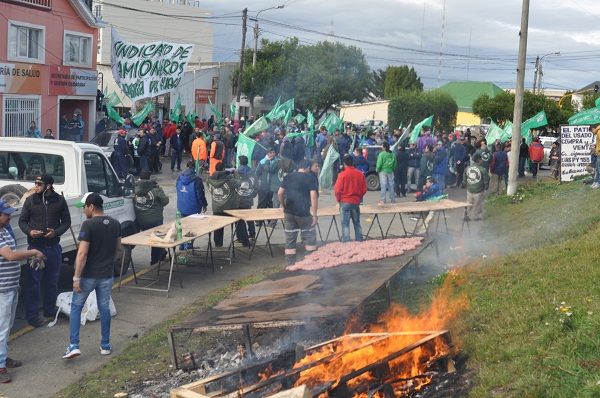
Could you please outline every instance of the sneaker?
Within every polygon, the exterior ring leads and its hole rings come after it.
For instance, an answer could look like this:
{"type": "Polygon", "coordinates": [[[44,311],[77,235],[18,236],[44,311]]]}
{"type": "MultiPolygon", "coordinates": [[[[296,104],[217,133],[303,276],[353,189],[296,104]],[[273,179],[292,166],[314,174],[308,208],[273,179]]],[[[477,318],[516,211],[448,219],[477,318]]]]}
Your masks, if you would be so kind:
{"type": "Polygon", "coordinates": [[[65,359],[71,359],[76,357],[80,355],[81,353],[79,347],[73,344],[70,344],[67,348],[66,352],[65,353],[62,358],[65,359]]]}
{"type": "Polygon", "coordinates": [[[594,182],[591,186],[592,189],[596,189],[600,188],[600,184],[596,182],[594,182]]]}
{"type": "Polygon", "coordinates": [[[385,202],[383,200],[379,200],[378,205],[381,206],[385,205],[385,202]]]}
{"type": "Polygon", "coordinates": [[[6,358],[6,368],[14,368],[21,367],[23,364],[23,362],[19,360],[17,360],[10,358],[6,358]]]}
{"type": "Polygon", "coordinates": [[[111,353],[111,345],[109,344],[105,344],[107,345],[102,344],[101,346],[100,344],[100,354],[103,355],[110,355],[111,353]]]}
{"type": "Polygon", "coordinates": [[[12,381],[11,377],[6,368],[0,368],[0,383],[8,383],[12,381]]]}

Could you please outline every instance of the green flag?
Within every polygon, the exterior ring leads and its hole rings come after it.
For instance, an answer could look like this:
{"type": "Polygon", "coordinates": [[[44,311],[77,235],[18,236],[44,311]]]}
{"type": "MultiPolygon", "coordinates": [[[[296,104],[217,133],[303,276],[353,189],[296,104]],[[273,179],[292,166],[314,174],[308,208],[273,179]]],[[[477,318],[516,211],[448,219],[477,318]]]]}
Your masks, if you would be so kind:
{"type": "Polygon", "coordinates": [[[243,132],[243,136],[244,135],[248,137],[253,137],[255,136],[264,130],[268,128],[269,124],[266,119],[264,115],[258,119],[243,132]]]}
{"type": "Polygon", "coordinates": [[[319,184],[320,188],[327,189],[331,189],[333,186],[333,172],[334,162],[339,159],[339,154],[333,145],[330,145],[327,151],[327,154],[324,160],[319,176],[319,184]]]}
{"type": "Polygon", "coordinates": [[[234,103],[230,104],[230,116],[232,120],[234,119],[236,111],[236,105],[237,104],[234,103]]]}
{"type": "Polygon", "coordinates": [[[532,136],[530,130],[544,126],[548,124],[546,114],[544,110],[541,111],[529,119],[522,123],[521,128],[521,136],[526,139],[526,143],[530,144],[532,140],[532,136]]]}
{"type": "Polygon", "coordinates": [[[236,167],[240,167],[239,157],[243,155],[244,156],[248,157],[249,160],[252,159],[253,150],[257,142],[243,134],[238,135],[238,140],[236,144],[237,149],[236,162],[236,167]]]}
{"type": "Polygon", "coordinates": [[[181,111],[181,97],[179,96],[174,106],[174,107],[170,112],[170,120],[175,123],[177,123],[180,121],[181,111]]]}
{"type": "Polygon", "coordinates": [[[576,126],[577,125],[589,125],[600,124],[600,107],[596,107],[584,110],[574,115],[568,119],[568,124],[576,126]]]}
{"type": "Polygon", "coordinates": [[[505,143],[506,142],[512,138],[512,133],[513,125],[511,121],[507,121],[505,124],[504,129],[503,127],[502,132],[500,135],[500,139],[501,143],[505,143]]]}
{"type": "MultiPolygon", "coordinates": [[[[409,133],[411,125],[412,125],[412,118],[407,127],[403,132],[399,138],[390,148],[391,151],[394,151],[397,146],[405,140],[409,133]]],[[[399,128],[400,130],[402,127],[402,123],[399,128]]]]}
{"type": "Polygon", "coordinates": [[[290,109],[288,109],[284,117],[284,124],[287,125],[289,121],[292,117],[292,110],[290,109]]]}
{"type": "Polygon", "coordinates": [[[307,122],[309,131],[313,131],[315,127],[315,123],[314,116],[310,110],[308,110],[307,113],[307,122]]]}
{"type": "Polygon", "coordinates": [[[492,121],[486,135],[486,140],[488,144],[489,145],[490,145],[494,144],[497,139],[500,139],[504,132],[502,128],[499,127],[496,123],[492,121]]]}
{"type": "Polygon", "coordinates": [[[303,123],[306,118],[301,114],[299,114],[294,117],[295,122],[299,125],[303,123]]]}
{"type": "Polygon", "coordinates": [[[105,104],[108,104],[114,107],[120,104],[122,104],[122,102],[118,95],[114,92],[112,92],[110,93],[105,95],[104,100],[105,104]]]}
{"type": "Polygon", "coordinates": [[[279,97],[270,112],[265,115],[266,119],[270,120],[268,121],[273,121],[276,113],[280,105],[280,97],[279,97]]]}
{"type": "Polygon", "coordinates": [[[433,115],[431,115],[431,116],[423,120],[414,127],[412,131],[410,136],[409,143],[413,143],[417,142],[417,140],[424,126],[431,127],[432,125],[433,119],[433,115]]]}
{"type": "Polygon", "coordinates": [[[213,104],[209,96],[208,98],[209,102],[209,106],[213,114],[215,115],[216,119],[216,125],[219,127],[223,126],[222,125],[223,119],[221,112],[218,111],[218,110],[213,104]]]}
{"type": "Polygon", "coordinates": [[[293,112],[294,108],[295,108],[294,103],[294,98],[293,98],[281,104],[278,108],[278,115],[283,115],[279,117],[281,118],[286,116],[285,115],[289,112],[293,112]]]}
{"type": "Polygon", "coordinates": [[[600,107],[600,97],[598,97],[597,99],[596,97],[595,104],[596,107],[600,107]]]}
{"type": "Polygon", "coordinates": [[[120,125],[124,125],[124,120],[109,103],[106,103],[107,115],[108,117],[116,122],[120,125]]]}
{"type": "Polygon", "coordinates": [[[144,105],[142,109],[137,112],[131,117],[131,121],[137,126],[141,125],[149,113],[154,111],[154,103],[150,101],[144,105]]]}

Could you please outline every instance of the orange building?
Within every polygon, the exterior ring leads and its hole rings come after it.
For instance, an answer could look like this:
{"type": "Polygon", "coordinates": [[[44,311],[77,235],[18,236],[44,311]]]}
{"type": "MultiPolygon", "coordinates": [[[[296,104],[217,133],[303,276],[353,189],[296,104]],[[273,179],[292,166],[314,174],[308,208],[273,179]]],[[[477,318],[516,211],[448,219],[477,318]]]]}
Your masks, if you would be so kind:
{"type": "Polygon", "coordinates": [[[82,140],[87,141],[94,133],[96,121],[96,98],[98,83],[98,74],[95,69],[98,44],[98,29],[104,24],[95,18],[91,11],[91,0],[4,0],[0,0],[0,136],[24,136],[31,121],[35,121],[42,134],[49,128],[53,130],[56,138],[71,139],[76,129],[62,129],[60,119],[64,114],[70,123],[78,113],[83,123],[82,140]]]}

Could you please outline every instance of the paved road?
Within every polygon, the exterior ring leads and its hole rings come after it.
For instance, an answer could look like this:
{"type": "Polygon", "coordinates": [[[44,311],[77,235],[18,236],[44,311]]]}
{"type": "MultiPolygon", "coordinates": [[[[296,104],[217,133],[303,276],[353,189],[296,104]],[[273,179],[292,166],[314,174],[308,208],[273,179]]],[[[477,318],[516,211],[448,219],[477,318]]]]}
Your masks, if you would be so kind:
{"type": "MultiPolygon", "coordinates": [[[[112,323],[112,340],[114,355],[119,354],[136,335],[142,335],[155,325],[211,291],[225,286],[235,280],[241,279],[263,268],[284,262],[282,246],[285,240],[282,229],[278,226],[273,236],[274,243],[278,244],[273,260],[266,251],[258,248],[251,263],[241,250],[231,265],[223,261],[218,262],[214,273],[207,269],[194,268],[194,273],[185,275],[183,289],[175,283],[171,291],[171,297],[167,299],[164,294],[128,289],[115,292],[113,296],[118,312],[112,323]]],[[[72,361],[63,361],[61,357],[68,342],[68,320],[62,317],[54,328],[40,328],[17,338],[10,343],[10,356],[25,361],[24,367],[12,371],[13,383],[0,386],[0,394],[13,398],[30,397],[49,397],[71,383],[75,382],[87,372],[95,370],[111,358],[99,356],[98,348],[99,334],[99,322],[90,322],[81,329],[81,342],[82,356],[72,361]]],[[[167,167],[165,172],[158,177],[159,182],[172,200],[165,210],[165,221],[173,221],[176,210],[176,201],[174,185],[176,174],[172,174],[167,167]]],[[[149,266],[149,249],[134,249],[133,260],[139,266],[149,266]]],[[[451,228],[458,229],[462,218],[462,209],[448,213],[451,228]]],[[[466,195],[464,190],[449,190],[451,198],[457,200],[464,200],[466,195]]],[[[439,265],[434,255],[427,255],[420,262],[424,265],[439,265]]],[[[332,195],[322,194],[319,201],[322,206],[334,204],[332,195]]],[[[365,203],[377,203],[379,192],[367,192],[365,203]]],[[[400,227],[398,222],[391,232],[400,233],[400,227]]],[[[413,196],[399,199],[405,201],[414,201],[413,196]]],[[[369,220],[363,215],[363,228],[369,220]]],[[[198,244],[203,246],[205,239],[198,244]]],[[[226,240],[229,233],[226,229],[226,240]]]]}

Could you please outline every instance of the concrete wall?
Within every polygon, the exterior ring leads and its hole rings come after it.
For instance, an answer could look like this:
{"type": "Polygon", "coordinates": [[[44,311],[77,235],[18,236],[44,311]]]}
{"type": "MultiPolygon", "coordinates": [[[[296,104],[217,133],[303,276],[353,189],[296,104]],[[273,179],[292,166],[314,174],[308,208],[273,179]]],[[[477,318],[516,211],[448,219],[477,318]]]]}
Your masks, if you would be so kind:
{"type": "Polygon", "coordinates": [[[481,118],[473,113],[460,111],[457,114],[456,121],[456,125],[464,125],[469,126],[480,125],[481,123],[481,118]]]}
{"type": "Polygon", "coordinates": [[[342,105],[340,109],[340,117],[342,117],[344,121],[351,122],[356,124],[365,120],[381,120],[387,123],[388,121],[388,109],[389,101],[379,101],[375,102],[362,104],[342,105]]]}
{"type": "MultiPolygon", "coordinates": [[[[141,43],[161,40],[182,43],[195,44],[194,51],[188,65],[212,61],[213,29],[211,24],[204,23],[197,19],[175,18],[122,9],[106,4],[101,0],[94,2],[94,10],[99,6],[102,19],[109,24],[114,26],[123,39],[136,43],[141,43]]],[[[203,17],[211,15],[206,9],[185,5],[170,4],[157,1],[135,0],[124,0],[117,2],[113,1],[109,3],[136,9],[146,10],[167,15],[183,15],[191,17],[203,17]]],[[[98,62],[104,64],[110,64],[111,42],[111,28],[109,26],[101,29],[98,62]]]]}

